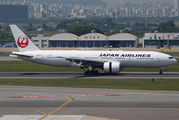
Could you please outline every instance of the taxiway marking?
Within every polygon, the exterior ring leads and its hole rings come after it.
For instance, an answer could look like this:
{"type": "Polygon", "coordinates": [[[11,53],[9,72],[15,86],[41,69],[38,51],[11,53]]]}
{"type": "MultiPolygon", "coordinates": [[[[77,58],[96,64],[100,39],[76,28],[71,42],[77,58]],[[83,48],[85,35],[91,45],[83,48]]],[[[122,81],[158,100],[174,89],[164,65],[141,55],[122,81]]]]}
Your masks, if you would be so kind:
{"type": "MultiPolygon", "coordinates": [[[[63,107],[68,104],[72,101],[74,100],[72,98],[65,95],[61,95],[69,99],[69,101],[68,101],[58,108],[54,110],[48,114],[46,114],[38,110],[25,108],[21,107],[8,106],[0,105],[2,107],[16,108],[26,110],[37,112],[43,115],[46,115],[38,120],[42,120],[47,117],[57,118],[61,119],[72,120],[70,119],[64,118],[51,116],[51,114],[55,112],[63,107]]],[[[7,94],[6,91],[5,93],[7,94]]]]}
{"type": "MultiPolygon", "coordinates": [[[[158,93],[166,93],[169,91],[151,91],[149,92],[136,92],[122,93],[118,93],[104,94],[88,94],[84,95],[86,94],[78,95],[66,95],[69,97],[98,97],[102,96],[100,97],[105,96],[119,96],[123,94],[143,94],[158,93]]],[[[8,98],[44,98],[59,97],[63,97],[59,95],[42,95],[44,96],[40,95],[42,96],[8,96],[8,98]]]]}
{"type": "Polygon", "coordinates": [[[0,95],[0,97],[5,96],[6,96],[7,92],[2,92],[4,93],[0,95]]]}
{"type": "Polygon", "coordinates": [[[31,109],[20,107],[9,106],[5,106],[1,105],[0,106],[3,107],[16,108],[21,109],[28,110],[40,113],[41,114],[46,115],[46,114],[42,112],[37,110],[31,109]]]}
{"type": "Polygon", "coordinates": [[[54,110],[48,114],[38,120],[41,120],[47,117],[48,116],[49,116],[53,113],[57,111],[66,105],[73,101],[73,99],[72,98],[65,95],[61,95],[69,99],[69,101],[68,101],[58,108],[54,110]]]}
{"type": "Polygon", "coordinates": [[[122,93],[113,93],[116,94],[121,94],[119,95],[124,94],[144,94],[157,93],[166,93],[170,91],[151,91],[149,92],[134,92],[122,93]]]}

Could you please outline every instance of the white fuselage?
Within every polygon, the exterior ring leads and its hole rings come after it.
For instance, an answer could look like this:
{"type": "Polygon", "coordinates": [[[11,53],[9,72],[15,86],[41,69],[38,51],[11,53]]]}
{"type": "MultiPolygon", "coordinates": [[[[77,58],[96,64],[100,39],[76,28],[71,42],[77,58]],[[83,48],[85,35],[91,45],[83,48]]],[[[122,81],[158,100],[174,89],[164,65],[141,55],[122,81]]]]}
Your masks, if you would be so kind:
{"type": "Polygon", "coordinates": [[[29,61],[47,65],[61,67],[80,67],[81,65],[82,64],[71,61],[66,60],[66,58],[71,58],[90,60],[97,61],[102,63],[107,62],[120,62],[122,67],[128,67],[147,68],[157,68],[169,66],[176,63],[177,61],[172,56],[165,54],[157,52],[147,51],[70,51],[52,50],[41,50],[37,51],[33,51],[23,52],[21,53],[23,54],[34,56],[30,58],[26,57],[17,57],[20,59],[27,60],[29,61]]]}

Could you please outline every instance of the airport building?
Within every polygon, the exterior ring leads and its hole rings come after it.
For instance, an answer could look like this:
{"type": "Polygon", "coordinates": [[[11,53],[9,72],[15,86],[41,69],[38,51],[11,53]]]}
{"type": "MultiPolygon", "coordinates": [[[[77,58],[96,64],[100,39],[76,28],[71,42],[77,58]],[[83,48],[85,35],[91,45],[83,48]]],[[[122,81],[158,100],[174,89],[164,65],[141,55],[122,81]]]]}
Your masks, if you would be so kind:
{"type": "Polygon", "coordinates": [[[60,34],[56,34],[50,37],[49,36],[49,40],[48,43],[49,41],[49,46],[47,47],[77,47],[78,36],[75,35],[70,33],[58,33],[60,34]]]}
{"type": "Polygon", "coordinates": [[[0,41],[0,47],[16,47],[16,45],[15,41],[0,41]]]}
{"type": "Polygon", "coordinates": [[[108,47],[109,42],[108,41],[108,37],[102,34],[93,32],[92,33],[86,34],[79,37],[79,38],[78,46],[76,47],[108,47]]]}
{"type": "Polygon", "coordinates": [[[163,47],[167,46],[166,47],[168,46],[173,47],[179,47],[179,33],[159,33],[155,32],[157,33],[145,33],[145,36],[143,38],[143,47],[156,47],[158,46],[163,47]]]}
{"type": "Polygon", "coordinates": [[[105,47],[117,48],[122,47],[138,47],[139,40],[136,36],[126,33],[119,33],[108,37],[104,35],[99,33],[94,33],[96,32],[92,30],[92,32],[81,36],[80,37],[70,33],[62,33],[56,34],[50,37],[44,37],[43,35],[39,35],[36,37],[32,37],[32,39],[36,45],[40,48],[47,47],[70,47],[68,48],[76,47],[80,47],[85,48],[85,47],[89,48],[96,47],[96,48],[105,47]]]}
{"type": "Polygon", "coordinates": [[[49,37],[44,37],[44,35],[40,34],[38,34],[37,37],[32,37],[31,40],[33,40],[34,43],[37,47],[42,48],[47,48],[49,46],[49,42],[48,41],[49,37]]]}
{"type": "Polygon", "coordinates": [[[119,33],[108,37],[109,43],[109,47],[138,47],[139,42],[139,38],[138,38],[135,36],[131,34],[125,33],[119,33]]]}
{"type": "Polygon", "coordinates": [[[0,5],[0,19],[26,19],[27,21],[28,17],[28,5],[0,5]]]}

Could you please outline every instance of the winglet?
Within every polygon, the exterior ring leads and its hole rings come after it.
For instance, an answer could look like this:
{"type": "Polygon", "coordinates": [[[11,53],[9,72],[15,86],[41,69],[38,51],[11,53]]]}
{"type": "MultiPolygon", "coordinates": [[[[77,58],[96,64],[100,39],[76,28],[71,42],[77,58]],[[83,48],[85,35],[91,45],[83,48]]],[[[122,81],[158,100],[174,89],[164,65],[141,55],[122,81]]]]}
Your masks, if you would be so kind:
{"type": "Polygon", "coordinates": [[[39,49],[25,34],[15,25],[10,25],[11,30],[13,34],[14,38],[16,42],[16,46],[17,45],[20,52],[33,51],[38,51],[39,49]]]}

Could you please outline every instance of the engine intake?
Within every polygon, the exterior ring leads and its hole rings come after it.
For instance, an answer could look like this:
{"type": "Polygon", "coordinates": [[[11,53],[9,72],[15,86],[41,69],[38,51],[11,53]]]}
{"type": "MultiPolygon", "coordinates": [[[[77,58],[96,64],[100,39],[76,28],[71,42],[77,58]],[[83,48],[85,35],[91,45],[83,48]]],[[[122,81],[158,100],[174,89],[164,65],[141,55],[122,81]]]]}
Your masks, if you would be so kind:
{"type": "Polygon", "coordinates": [[[105,62],[103,68],[105,73],[119,73],[121,68],[120,69],[121,63],[119,62],[105,62]]]}

